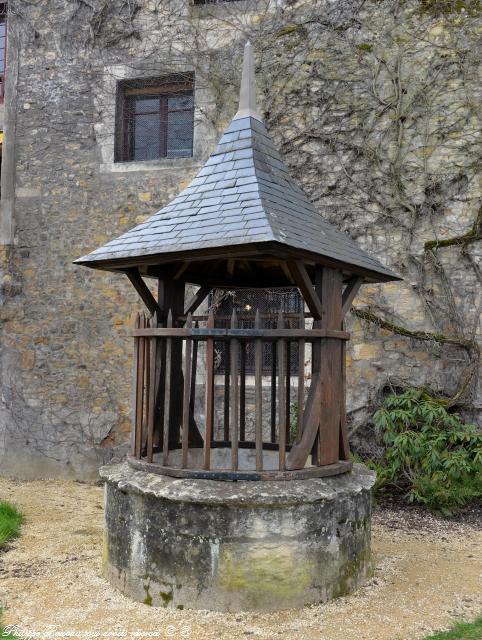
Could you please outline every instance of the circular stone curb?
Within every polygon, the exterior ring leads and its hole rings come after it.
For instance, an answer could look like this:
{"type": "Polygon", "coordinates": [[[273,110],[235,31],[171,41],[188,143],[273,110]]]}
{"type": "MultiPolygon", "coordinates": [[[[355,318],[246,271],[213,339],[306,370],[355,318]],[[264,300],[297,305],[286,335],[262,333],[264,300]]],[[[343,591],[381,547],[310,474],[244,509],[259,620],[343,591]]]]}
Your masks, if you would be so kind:
{"type": "Polygon", "coordinates": [[[332,477],[294,481],[238,482],[171,478],[134,470],[126,463],[101,468],[100,476],[105,482],[106,502],[103,565],[105,575],[113,585],[134,599],[150,605],[227,611],[256,610],[268,611],[301,606],[349,593],[362,583],[371,572],[370,543],[371,491],[376,474],[356,463],[352,472],[332,477]]]}

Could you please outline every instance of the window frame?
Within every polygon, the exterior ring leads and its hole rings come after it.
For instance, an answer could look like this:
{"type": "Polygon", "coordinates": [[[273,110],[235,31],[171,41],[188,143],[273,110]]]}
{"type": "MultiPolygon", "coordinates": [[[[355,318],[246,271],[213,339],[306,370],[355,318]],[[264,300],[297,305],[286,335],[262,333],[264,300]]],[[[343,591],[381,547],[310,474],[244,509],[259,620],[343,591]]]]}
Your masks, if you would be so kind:
{"type": "Polygon", "coordinates": [[[194,151],[194,97],[195,93],[194,72],[158,77],[140,78],[117,81],[115,128],[114,163],[125,162],[143,162],[152,160],[134,159],[134,136],[132,132],[132,116],[134,112],[130,104],[134,105],[137,97],[141,96],[159,98],[159,111],[153,111],[152,114],[159,114],[160,155],[153,160],[170,160],[192,158],[194,151]],[[170,111],[168,105],[169,97],[181,95],[192,96],[193,105],[187,109],[171,110],[175,112],[180,111],[190,112],[192,119],[192,131],[190,155],[182,156],[168,156],[169,116],[170,111]]]}

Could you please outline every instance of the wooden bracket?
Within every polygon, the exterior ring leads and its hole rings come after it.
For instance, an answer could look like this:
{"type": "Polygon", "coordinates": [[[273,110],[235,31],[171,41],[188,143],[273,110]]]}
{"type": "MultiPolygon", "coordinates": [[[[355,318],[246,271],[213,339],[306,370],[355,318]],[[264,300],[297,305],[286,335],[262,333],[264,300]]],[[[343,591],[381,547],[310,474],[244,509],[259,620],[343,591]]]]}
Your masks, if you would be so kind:
{"type": "Polygon", "coordinates": [[[202,286],[192,296],[187,303],[184,313],[186,316],[190,313],[194,313],[198,308],[204,300],[209,293],[211,288],[206,286],[202,286]]]}
{"type": "Polygon", "coordinates": [[[132,268],[125,271],[126,274],[131,283],[134,287],[150,312],[153,316],[157,314],[158,319],[162,319],[164,316],[157,302],[149,289],[140,275],[138,268],[132,268]]]}
{"type": "Polygon", "coordinates": [[[344,317],[350,308],[352,303],[360,288],[363,283],[363,277],[353,276],[349,281],[343,293],[342,300],[342,317],[344,317]]]}
{"type": "Polygon", "coordinates": [[[288,262],[288,267],[292,277],[306,302],[315,320],[321,320],[322,316],[322,303],[315,290],[304,264],[301,260],[288,262]]]}

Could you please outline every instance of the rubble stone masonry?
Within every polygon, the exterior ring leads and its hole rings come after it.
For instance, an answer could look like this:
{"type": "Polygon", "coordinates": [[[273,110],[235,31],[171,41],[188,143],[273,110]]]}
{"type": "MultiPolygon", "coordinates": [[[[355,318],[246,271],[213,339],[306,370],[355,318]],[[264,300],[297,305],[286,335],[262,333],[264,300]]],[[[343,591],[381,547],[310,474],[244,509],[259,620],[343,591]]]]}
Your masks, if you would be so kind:
{"type": "Polygon", "coordinates": [[[73,266],[72,261],[148,217],[183,188],[206,159],[235,111],[242,47],[249,36],[256,52],[259,102],[270,131],[291,172],[323,214],[404,278],[404,282],[363,286],[347,321],[352,337],[348,351],[347,372],[348,409],[354,444],[370,448],[370,436],[365,427],[382,390],[389,385],[422,385],[443,396],[473,421],[480,411],[479,371],[481,254],[481,90],[478,40],[482,25],[477,3],[416,0],[275,2],[254,0],[194,6],[187,0],[111,0],[12,0],[10,4],[1,213],[0,311],[1,345],[0,472],[30,477],[52,475],[93,479],[100,465],[125,453],[130,433],[131,368],[132,342],[128,335],[135,314],[143,305],[124,277],[73,266]],[[175,72],[195,72],[195,111],[194,158],[124,163],[113,162],[116,83],[122,79],[160,76],[175,72]]]}

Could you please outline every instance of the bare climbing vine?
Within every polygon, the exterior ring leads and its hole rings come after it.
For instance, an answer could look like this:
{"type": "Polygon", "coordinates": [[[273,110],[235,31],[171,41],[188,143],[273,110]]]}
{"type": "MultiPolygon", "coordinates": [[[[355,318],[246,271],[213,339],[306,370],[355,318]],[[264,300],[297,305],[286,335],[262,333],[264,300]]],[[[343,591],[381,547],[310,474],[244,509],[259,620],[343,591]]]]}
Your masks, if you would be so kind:
{"type": "MultiPolygon", "coordinates": [[[[432,0],[315,0],[311,2],[263,0],[193,7],[188,0],[52,0],[18,0],[11,6],[21,26],[23,45],[33,59],[37,47],[48,49],[55,74],[45,70],[45,101],[52,103],[78,80],[83,92],[91,92],[92,109],[73,114],[71,123],[82,121],[82,144],[91,144],[93,155],[114,130],[117,68],[127,77],[149,77],[187,70],[195,72],[197,95],[209,96],[198,104],[198,122],[220,133],[234,112],[240,69],[240,51],[247,37],[253,42],[256,52],[260,105],[275,141],[291,171],[324,215],[404,277],[394,296],[383,286],[366,287],[352,314],[381,341],[382,332],[406,338],[408,358],[412,343],[427,351],[431,361],[442,363],[434,377],[431,366],[421,369],[420,382],[451,404],[469,409],[475,405],[480,364],[481,267],[477,253],[482,235],[480,176],[482,153],[480,91],[478,76],[482,9],[478,1],[432,0]]],[[[71,142],[64,119],[51,117],[48,133],[71,142]]],[[[139,206],[134,188],[126,194],[124,206],[139,206]]],[[[38,145],[47,144],[44,135],[32,134],[38,145]]],[[[379,376],[372,384],[381,389],[387,381],[379,376]]],[[[401,383],[415,384],[408,373],[401,383]]]]}

